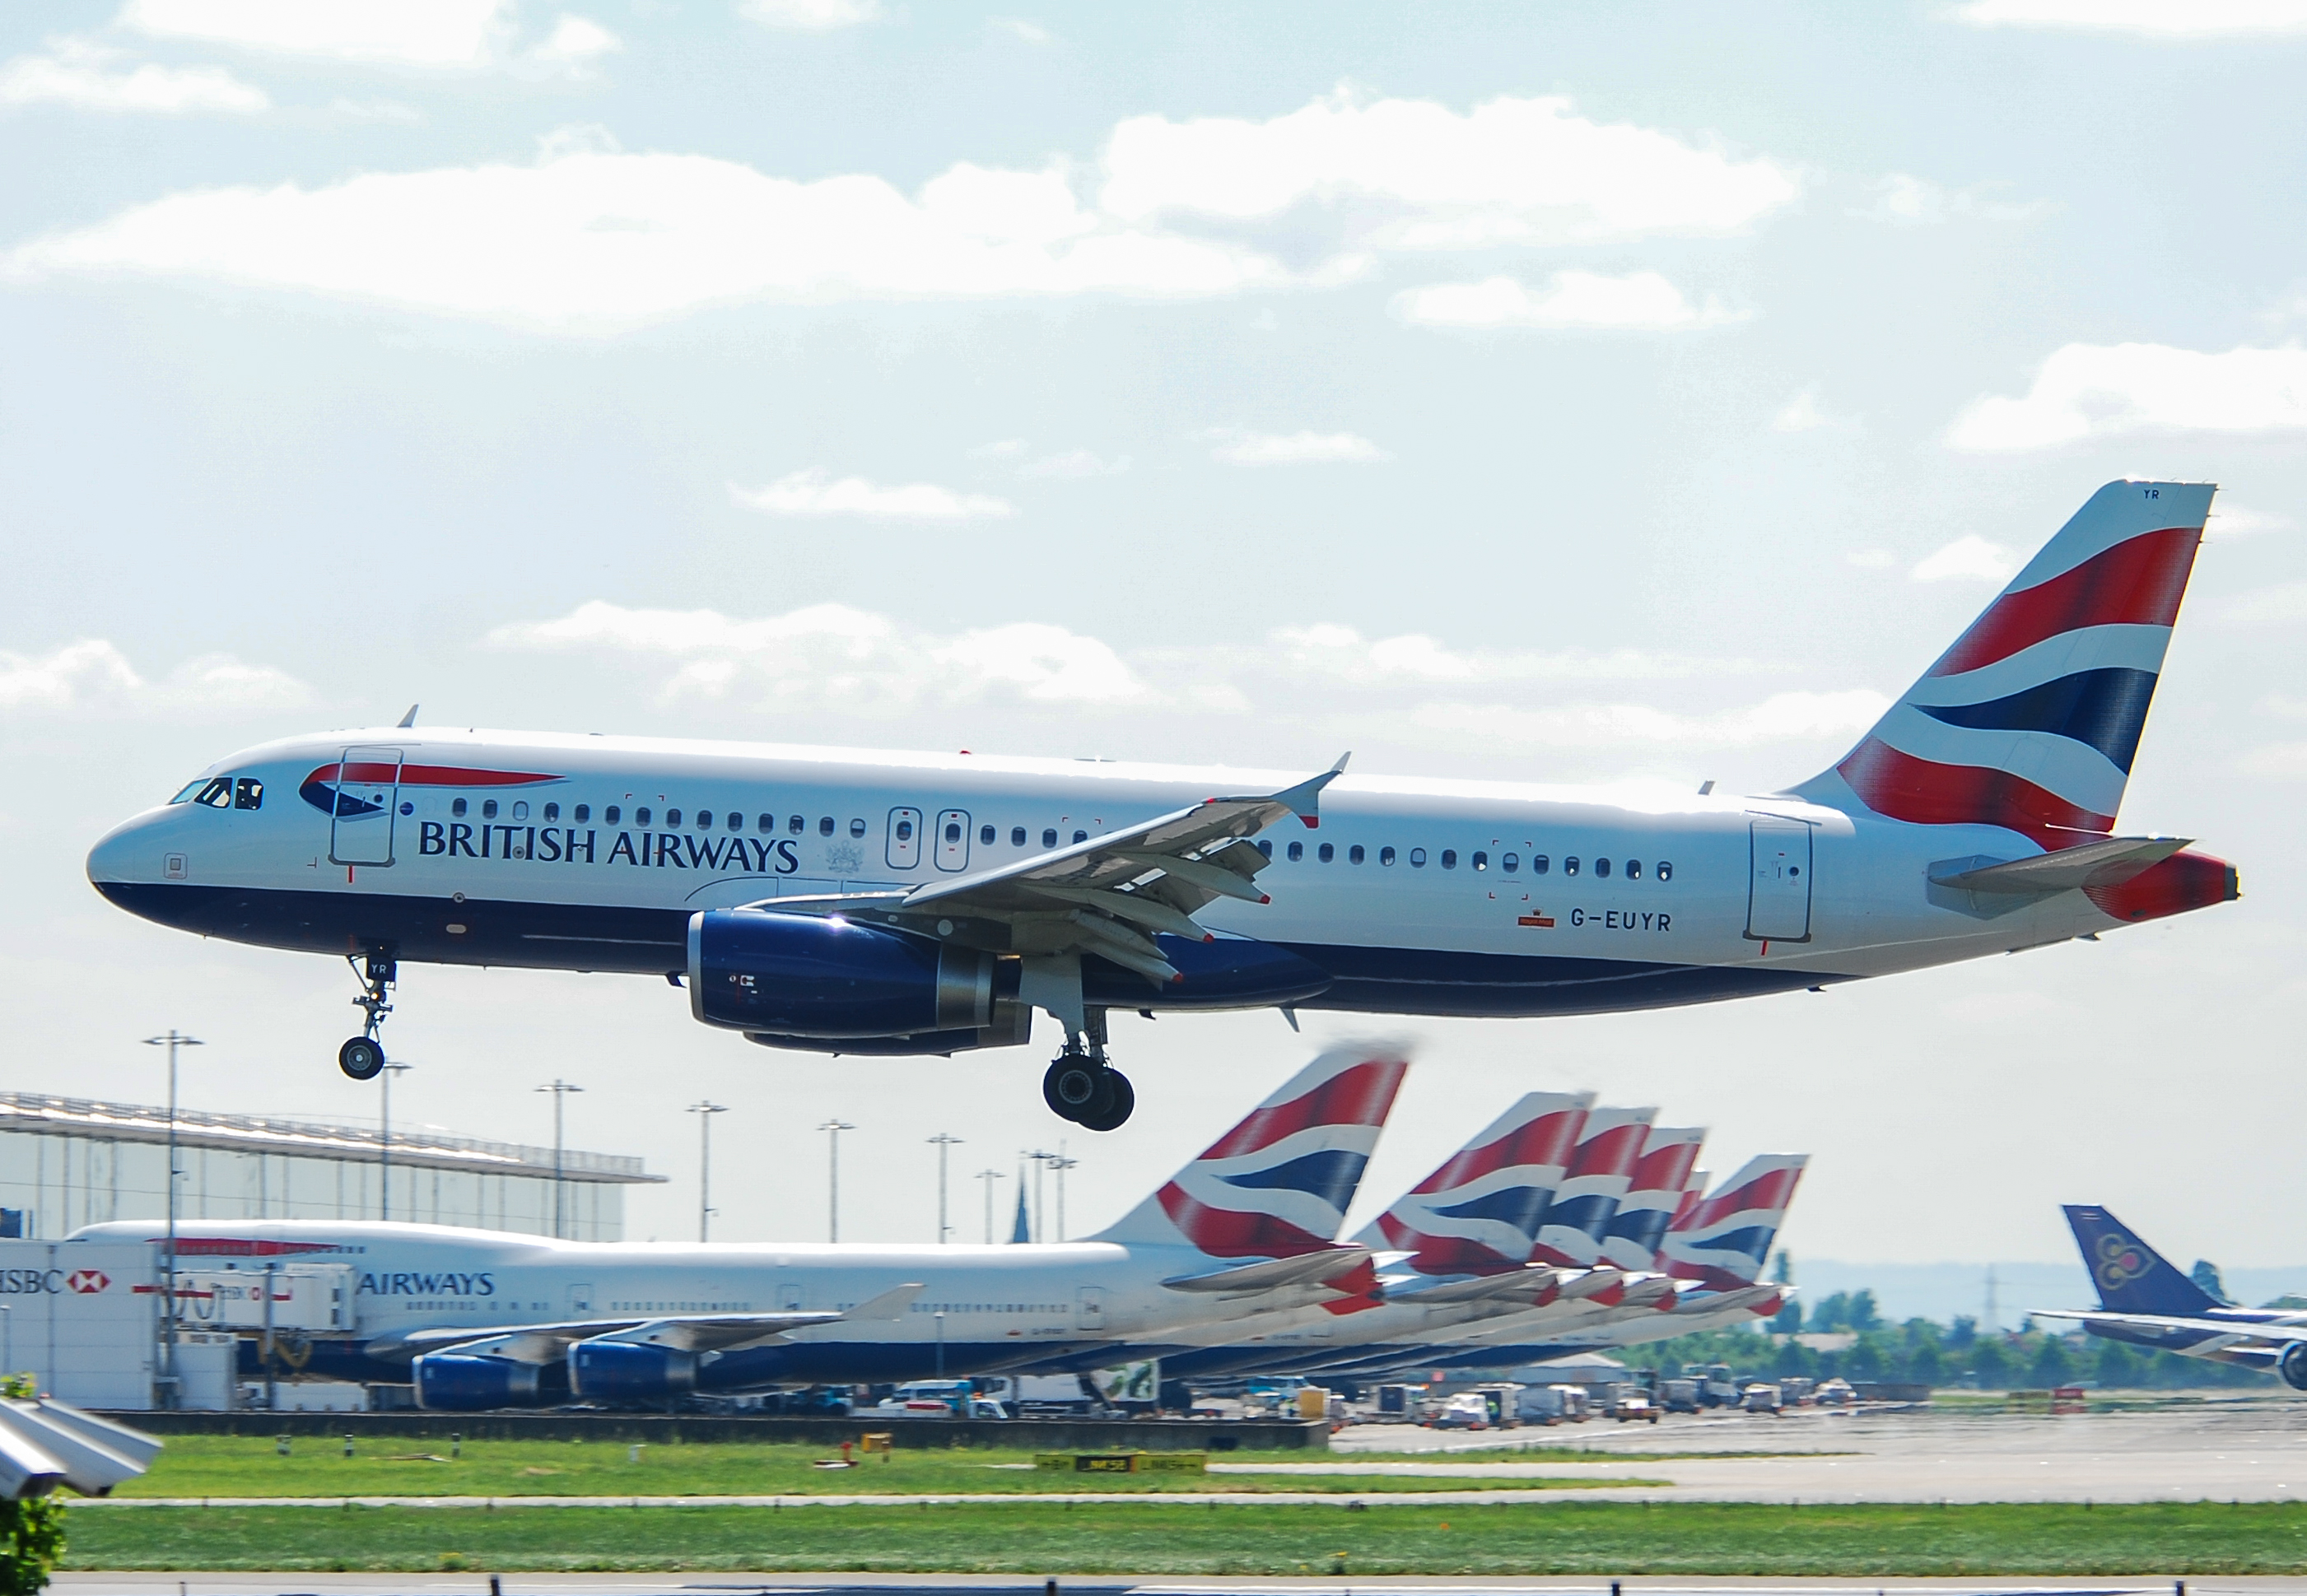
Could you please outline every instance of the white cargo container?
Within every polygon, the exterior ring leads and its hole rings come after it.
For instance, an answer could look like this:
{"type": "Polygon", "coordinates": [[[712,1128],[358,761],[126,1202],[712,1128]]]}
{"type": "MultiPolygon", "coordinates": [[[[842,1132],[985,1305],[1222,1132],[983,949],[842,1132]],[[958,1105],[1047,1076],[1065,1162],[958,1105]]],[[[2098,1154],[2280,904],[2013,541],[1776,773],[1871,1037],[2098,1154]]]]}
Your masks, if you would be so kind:
{"type": "Polygon", "coordinates": [[[0,1357],[6,1371],[33,1375],[41,1392],[80,1407],[104,1409],[152,1408],[159,1357],[160,1276],[155,1249],[141,1243],[86,1243],[0,1240],[0,1357]]]}
{"type": "Polygon", "coordinates": [[[354,1328],[356,1271],[347,1265],[295,1265],[270,1269],[178,1270],[179,1309],[184,1323],[203,1328],[260,1330],[269,1327],[279,1333],[348,1331],[354,1328]]]}

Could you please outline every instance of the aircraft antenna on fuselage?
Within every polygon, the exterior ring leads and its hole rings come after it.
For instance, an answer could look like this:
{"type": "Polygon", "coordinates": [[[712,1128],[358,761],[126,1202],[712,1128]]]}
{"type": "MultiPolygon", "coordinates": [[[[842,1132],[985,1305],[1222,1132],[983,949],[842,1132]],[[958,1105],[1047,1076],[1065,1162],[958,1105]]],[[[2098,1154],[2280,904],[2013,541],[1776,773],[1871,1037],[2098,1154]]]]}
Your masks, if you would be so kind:
{"type": "Polygon", "coordinates": [[[413,703],[397,723],[398,728],[407,729],[414,727],[420,704],[413,703]]]}

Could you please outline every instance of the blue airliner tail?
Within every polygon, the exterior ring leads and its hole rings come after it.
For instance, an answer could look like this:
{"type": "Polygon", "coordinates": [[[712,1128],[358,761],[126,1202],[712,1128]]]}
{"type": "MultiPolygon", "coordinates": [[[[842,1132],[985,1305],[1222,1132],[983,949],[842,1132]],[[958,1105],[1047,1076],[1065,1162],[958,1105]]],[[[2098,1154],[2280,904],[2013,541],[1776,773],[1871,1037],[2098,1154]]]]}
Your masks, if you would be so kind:
{"type": "Polygon", "coordinates": [[[2063,1208],[2104,1309],[2111,1312],[2199,1318],[2221,1306],[2197,1284],[2134,1234],[2105,1208],[2067,1204],[2063,1208]]]}

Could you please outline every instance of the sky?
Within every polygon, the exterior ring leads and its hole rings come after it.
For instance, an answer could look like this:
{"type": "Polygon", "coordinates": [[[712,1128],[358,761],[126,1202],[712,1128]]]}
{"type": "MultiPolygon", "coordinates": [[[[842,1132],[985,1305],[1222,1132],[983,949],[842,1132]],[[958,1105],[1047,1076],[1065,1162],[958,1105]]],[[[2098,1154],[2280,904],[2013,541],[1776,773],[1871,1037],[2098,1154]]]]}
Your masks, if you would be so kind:
{"type": "Polygon", "coordinates": [[[2006,0],[1877,6],[1212,4],[1006,9],[862,0],[106,0],[0,14],[0,1088],[150,1102],[163,1090],[154,1030],[194,1032],[184,1100],[203,1109],[358,1120],[377,1098],[334,1068],[355,985],[331,960],[197,941],[108,909],[84,881],[89,844],[237,747],[322,728],[421,722],[1321,768],[1350,748],[1358,772],[1779,789],[1831,764],[2099,483],[2128,474],[2223,484],[2121,820],[2237,862],[2242,901],[2083,943],[1811,994],[1640,1015],[1495,1022],[1256,1014],[1116,1022],[1139,1113],[1108,1138],[1063,1126],[1037,1102],[1045,1046],[923,1061],[773,1054],[696,1025],[662,981],[407,966],[385,1041],[407,1063],[395,1114],[473,1136],[548,1141],[551,1079],[568,1079],[570,1144],[644,1156],[671,1181],[632,1199],[633,1237],[695,1233],[698,1100],[716,1101],[716,1238],[824,1235],[828,1119],[841,1118],[844,1239],[932,1240],[939,1132],[961,1239],[1014,1199],[1021,1151],[1067,1151],[1070,1233],[1115,1218],[1324,1044],[1398,1038],[1417,1061],[1360,1208],[1382,1207],[1522,1090],[1584,1088],[1711,1129],[1711,1169],[1768,1150],[1814,1155],[1784,1244],[1848,1264],[2071,1259],[2058,1202],[2105,1202],[2174,1257],[2279,1268],[2307,1257],[2299,1048],[2307,748],[2307,2],[2006,0]]]}

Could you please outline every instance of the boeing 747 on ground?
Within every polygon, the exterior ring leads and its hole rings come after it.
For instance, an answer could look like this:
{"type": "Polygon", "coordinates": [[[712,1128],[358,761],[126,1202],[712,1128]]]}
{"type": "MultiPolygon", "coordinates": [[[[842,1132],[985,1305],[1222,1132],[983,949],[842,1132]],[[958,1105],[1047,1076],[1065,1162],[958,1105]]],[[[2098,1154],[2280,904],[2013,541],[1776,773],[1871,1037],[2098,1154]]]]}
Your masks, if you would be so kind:
{"type": "Polygon", "coordinates": [[[294,738],[234,754],[96,843],[87,870],[98,891],[133,914],[200,935],[348,958],[369,1023],[338,1055],[356,1079],[383,1067],[377,1035],[403,960],[639,973],[685,985],[691,1016],[767,1046],[836,1054],[937,1054],[1027,1044],[1035,1011],[1051,1014],[1066,1038],[1042,1084],[1053,1112],[1101,1131],[1128,1119],[1135,1088],[1108,1061],[1108,1012],[1274,1007],[1428,1015],[1539,1016],[1625,1011],[1799,990],[2016,951],[2196,909],[2236,897],[2236,871],[2176,838],[2116,834],[2116,815],[2214,491],[2209,484],[2114,482],[2100,489],[1844,759],[1805,781],[1755,797],[1423,779],[1267,771],[398,727],[294,738]]]}

